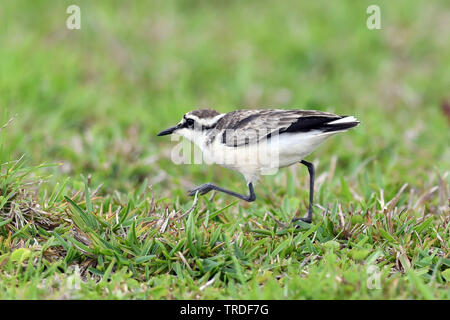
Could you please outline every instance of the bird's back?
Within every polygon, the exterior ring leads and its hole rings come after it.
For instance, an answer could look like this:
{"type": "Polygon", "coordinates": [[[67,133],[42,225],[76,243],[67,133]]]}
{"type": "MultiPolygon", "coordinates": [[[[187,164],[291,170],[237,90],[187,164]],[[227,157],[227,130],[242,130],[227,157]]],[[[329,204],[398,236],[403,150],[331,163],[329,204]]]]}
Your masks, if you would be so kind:
{"type": "Polygon", "coordinates": [[[346,130],[359,124],[359,122],[353,117],[341,116],[327,112],[312,110],[293,110],[271,109],[244,109],[230,112],[221,118],[216,125],[216,132],[221,132],[220,141],[230,147],[235,147],[255,143],[264,138],[269,138],[275,134],[310,132],[311,131],[330,132],[346,130]]]}

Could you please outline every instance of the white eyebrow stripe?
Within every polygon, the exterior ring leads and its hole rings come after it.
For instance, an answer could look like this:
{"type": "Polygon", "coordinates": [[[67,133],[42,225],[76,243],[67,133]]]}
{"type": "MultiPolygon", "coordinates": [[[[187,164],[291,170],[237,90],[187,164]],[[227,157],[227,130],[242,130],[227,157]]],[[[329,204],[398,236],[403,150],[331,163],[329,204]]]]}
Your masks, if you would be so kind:
{"type": "Polygon", "coordinates": [[[218,122],[225,114],[220,114],[212,118],[200,118],[194,115],[188,115],[188,118],[190,118],[197,122],[198,123],[206,126],[210,126],[218,122]]]}

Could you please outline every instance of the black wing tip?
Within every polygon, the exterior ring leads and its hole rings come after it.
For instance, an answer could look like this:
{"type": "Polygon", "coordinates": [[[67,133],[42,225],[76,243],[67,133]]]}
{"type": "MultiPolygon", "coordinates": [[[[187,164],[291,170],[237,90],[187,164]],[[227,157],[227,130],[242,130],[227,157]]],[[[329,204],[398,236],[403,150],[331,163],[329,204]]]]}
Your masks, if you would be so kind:
{"type": "Polygon", "coordinates": [[[341,131],[349,129],[359,125],[361,123],[355,117],[351,116],[308,116],[300,118],[290,126],[283,131],[286,132],[305,132],[318,130],[319,131],[326,132],[341,131]]]}
{"type": "Polygon", "coordinates": [[[324,132],[342,131],[350,129],[359,125],[360,121],[353,116],[349,116],[345,115],[346,116],[340,116],[339,120],[334,120],[329,122],[325,124],[324,132]]]}
{"type": "Polygon", "coordinates": [[[350,129],[359,125],[360,123],[359,121],[355,121],[353,122],[349,122],[338,124],[331,124],[326,126],[325,130],[323,130],[321,131],[328,132],[339,131],[346,130],[350,129]]]}

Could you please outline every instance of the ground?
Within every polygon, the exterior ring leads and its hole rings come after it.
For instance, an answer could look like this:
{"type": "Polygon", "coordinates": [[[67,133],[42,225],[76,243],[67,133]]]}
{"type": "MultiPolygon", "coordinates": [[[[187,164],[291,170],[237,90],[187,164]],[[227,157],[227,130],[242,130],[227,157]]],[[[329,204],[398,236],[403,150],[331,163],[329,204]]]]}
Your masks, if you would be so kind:
{"type": "Polygon", "coordinates": [[[66,7],[76,1],[31,1],[17,0],[0,3],[0,234],[0,299],[449,299],[450,93],[450,7],[447,1],[276,1],[221,1],[80,1],[81,30],[66,29],[66,7]],[[315,222],[296,228],[289,224],[292,217],[305,215],[308,202],[308,172],[301,164],[263,178],[256,187],[257,201],[249,204],[222,194],[203,196],[195,200],[187,195],[187,189],[208,181],[236,191],[245,192],[245,183],[240,175],[218,166],[173,164],[170,154],[178,142],[155,136],[159,131],[178,122],[185,112],[200,107],[213,107],[223,113],[238,108],[268,107],[314,109],[352,115],[361,120],[361,126],[329,140],[307,159],[317,166],[315,222]],[[381,30],[368,30],[366,8],[375,2],[381,9],[381,30]]]}

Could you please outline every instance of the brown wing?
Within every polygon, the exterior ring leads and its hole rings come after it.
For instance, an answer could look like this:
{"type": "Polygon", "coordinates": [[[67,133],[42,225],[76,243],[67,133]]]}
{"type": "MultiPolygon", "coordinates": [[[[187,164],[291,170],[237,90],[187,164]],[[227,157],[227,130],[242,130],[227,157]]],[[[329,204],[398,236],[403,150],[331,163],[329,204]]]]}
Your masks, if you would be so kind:
{"type": "Polygon", "coordinates": [[[318,124],[342,118],[341,117],[331,113],[312,110],[291,110],[269,109],[262,109],[258,110],[239,110],[228,113],[220,120],[216,126],[216,130],[225,130],[220,138],[225,145],[232,147],[236,147],[255,143],[264,137],[272,135],[277,132],[280,133],[285,132],[306,131],[313,130],[318,124]]]}

